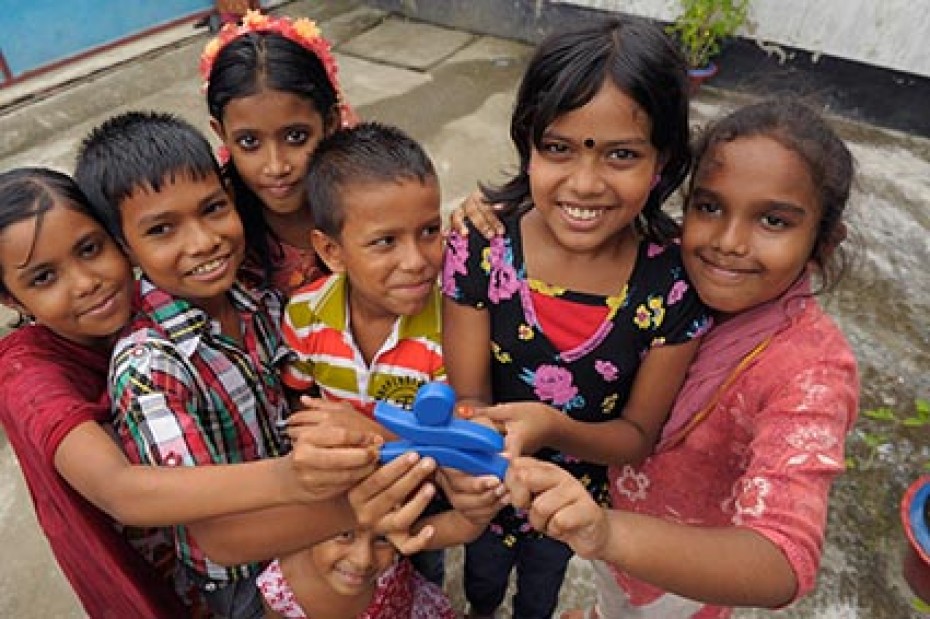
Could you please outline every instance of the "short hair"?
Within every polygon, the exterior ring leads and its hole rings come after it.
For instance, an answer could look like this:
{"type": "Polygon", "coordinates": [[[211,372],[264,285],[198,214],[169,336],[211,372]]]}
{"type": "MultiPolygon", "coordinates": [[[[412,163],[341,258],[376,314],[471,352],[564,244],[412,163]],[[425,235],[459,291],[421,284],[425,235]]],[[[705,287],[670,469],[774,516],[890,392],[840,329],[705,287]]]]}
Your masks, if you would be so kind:
{"type": "Polygon", "coordinates": [[[345,219],[344,205],[341,198],[344,191],[349,185],[378,184],[415,180],[425,184],[438,178],[429,156],[419,144],[400,129],[375,122],[365,122],[353,127],[338,131],[321,141],[312,156],[307,178],[307,191],[315,228],[333,238],[339,238],[345,219]]]}
{"type": "Polygon", "coordinates": [[[649,117],[651,125],[650,139],[664,164],[635,226],[650,241],[663,243],[678,235],[678,226],[662,209],[664,202],[681,184],[687,176],[691,163],[689,143],[690,136],[686,63],[680,49],[658,25],[646,19],[627,16],[612,16],[593,20],[552,33],[539,44],[527,67],[518,90],[511,119],[510,134],[519,158],[519,169],[512,178],[499,187],[481,186],[488,202],[504,204],[510,210],[527,206],[531,200],[529,166],[532,149],[541,147],[543,135],[556,119],[589,103],[608,81],[636,102],[649,117]]]}
{"type": "Polygon", "coordinates": [[[157,192],[166,184],[181,176],[196,180],[204,180],[214,174],[223,183],[219,166],[209,143],[200,131],[183,119],[168,113],[131,111],[111,117],[93,130],[84,138],[79,147],[75,173],[75,180],[114,238],[125,243],[120,210],[121,203],[139,189],[157,192]]]}

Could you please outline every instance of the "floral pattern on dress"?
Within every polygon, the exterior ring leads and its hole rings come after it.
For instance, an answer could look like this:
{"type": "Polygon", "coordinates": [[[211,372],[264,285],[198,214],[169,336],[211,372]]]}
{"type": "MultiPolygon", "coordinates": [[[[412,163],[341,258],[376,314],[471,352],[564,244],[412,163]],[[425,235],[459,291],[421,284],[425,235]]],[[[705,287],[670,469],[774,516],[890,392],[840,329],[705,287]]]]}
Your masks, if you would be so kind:
{"type": "MultiPolygon", "coordinates": [[[[374,594],[368,607],[359,615],[357,619],[455,619],[457,616],[447,597],[438,586],[428,581],[414,570],[410,561],[401,559],[379,576],[374,594]]],[[[282,570],[279,562],[275,560],[258,576],[256,584],[270,608],[287,619],[306,619],[307,615],[299,604],[282,570]]]]}
{"type": "Polygon", "coordinates": [[[596,371],[602,376],[605,381],[610,382],[616,381],[619,375],[619,371],[615,364],[608,360],[598,359],[594,363],[596,371]]]}
{"type": "Polygon", "coordinates": [[[650,483],[647,475],[638,472],[632,467],[626,464],[621,470],[614,483],[617,491],[631,501],[636,501],[643,500],[646,496],[650,483]]]}
{"type": "Polygon", "coordinates": [[[512,264],[512,251],[508,243],[502,237],[495,237],[491,241],[487,257],[487,262],[489,266],[490,282],[488,289],[488,298],[491,303],[497,304],[504,300],[510,299],[519,291],[521,284],[517,273],[512,264]]]}
{"type": "MultiPolygon", "coordinates": [[[[680,344],[704,333],[699,325],[710,325],[709,315],[684,275],[678,246],[641,243],[629,281],[617,281],[617,294],[599,295],[579,292],[532,278],[527,274],[519,224],[523,212],[502,217],[505,233],[487,241],[477,230],[465,236],[450,233],[445,255],[442,286],[444,295],[459,303],[488,311],[490,320],[491,372],[494,402],[543,401],[578,421],[601,422],[619,417],[626,403],[634,377],[643,357],[658,343],[680,344]],[[534,295],[541,295],[565,304],[565,321],[576,317],[570,310],[574,304],[607,309],[600,324],[583,326],[592,335],[570,350],[558,350],[537,318],[534,295]]],[[[563,467],[583,483],[594,499],[605,506],[609,498],[605,467],[550,449],[542,449],[534,455],[563,467]]],[[[503,509],[490,529],[503,538],[531,533],[527,521],[511,508],[503,509]]]]}
{"type": "Polygon", "coordinates": [[[551,403],[554,407],[563,409],[572,405],[583,405],[583,397],[579,404],[576,400],[579,391],[572,383],[572,374],[564,368],[552,365],[542,365],[537,368],[534,373],[525,368],[527,379],[533,384],[535,393],[539,400],[551,403]]]}
{"type": "MultiPolygon", "coordinates": [[[[788,560],[798,584],[794,596],[800,597],[814,589],[823,546],[831,483],[844,469],[844,438],[853,426],[858,408],[859,383],[854,355],[838,328],[814,301],[777,334],[763,354],[722,394],[716,407],[679,445],[651,456],[635,470],[647,478],[648,490],[643,498],[632,498],[629,470],[611,468],[611,489],[614,508],[702,527],[742,526],[759,534],[774,544],[788,560]]],[[[648,609],[665,594],[661,589],[617,570],[616,583],[637,610],[648,609]]],[[[729,617],[729,608],[707,605],[691,617],[729,617]]],[[[715,328],[727,329],[726,321],[715,328]]]]}

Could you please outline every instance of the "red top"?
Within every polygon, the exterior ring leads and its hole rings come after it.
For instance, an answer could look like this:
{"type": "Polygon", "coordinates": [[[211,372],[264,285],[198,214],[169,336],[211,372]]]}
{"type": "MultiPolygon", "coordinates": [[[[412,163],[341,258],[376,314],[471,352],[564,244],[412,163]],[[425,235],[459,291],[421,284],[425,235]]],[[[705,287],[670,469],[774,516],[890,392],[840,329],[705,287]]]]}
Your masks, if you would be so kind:
{"type": "Polygon", "coordinates": [[[600,325],[608,319],[609,308],[605,305],[588,305],[557,296],[531,291],[532,301],[536,311],[537,318],[546,336],[560,352],[570,351],[580,346],[594,336],[600,325]]]}
{"type": "Polygon", "coordinates": [[[184,616],[185,611],[168,586],[124,539],[111,519],[80,496],[57,472],[54,465],[54,456],[63,438],[81,423],[88,421],[103,422],[109,419],[109,406],[105,399],[108,355],[82,347],[59,337],[44,327],[28,325],[0,340],[0,421],[17,456],[33,501],[37,517],[62,571],[69,581],[88,615],[93,618],[123,618],[128,617],[167,618],[184,616]]]}

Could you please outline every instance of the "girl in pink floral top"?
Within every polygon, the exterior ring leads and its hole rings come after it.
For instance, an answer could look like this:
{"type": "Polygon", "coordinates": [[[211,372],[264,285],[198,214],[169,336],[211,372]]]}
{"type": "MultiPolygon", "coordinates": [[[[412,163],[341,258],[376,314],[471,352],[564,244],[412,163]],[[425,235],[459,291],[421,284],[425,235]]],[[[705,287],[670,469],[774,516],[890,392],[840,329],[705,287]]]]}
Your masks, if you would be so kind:
{"type": "Polygon", "coordinates": [[[267,619],[350,619],[455,619],[456,615],[443,591],[418,573],[407,558],[399,557],[396,549],[386,538],[363,529],[347,531],[304,550],[272,562],[258,578],[257,584],[263,596],[267,619]]]}
{"type": "Polygon", "coordinates": [[[688,273],[703,300],[716,311],[717,326],[705,337],[663,432],[657,452],[640,465],[611,468],[612,510],[604,510],[588,498],[578,483],[557,469],[524,459],[514,464],[509,480],[516,503],[530,508],[530,522],[571,545],[580,555],[597,559],[598,601],[592,613],[575,612],[562,617],[727,617],[732,606],[782,607],[813,589],[821,555],[831,481],[844,469],[844,438],[856,418],[859,386],[855,359],[842,334],[811,295],[810,275],[815,271],[826,286],[835,279],[831,261],[846,232],[842,221],[853,174],[853,160],[846,146],[816,112],[793,100],[771,100],[747,106],[722,119],[703,136],[685,208],[681,249],[688,273]]]}

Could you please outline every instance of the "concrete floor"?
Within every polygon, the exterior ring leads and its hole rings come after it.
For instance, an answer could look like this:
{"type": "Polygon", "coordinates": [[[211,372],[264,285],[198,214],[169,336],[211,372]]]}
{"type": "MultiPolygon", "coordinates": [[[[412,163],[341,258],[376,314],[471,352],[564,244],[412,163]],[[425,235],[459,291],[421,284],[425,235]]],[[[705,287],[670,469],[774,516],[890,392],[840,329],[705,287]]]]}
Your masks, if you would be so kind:
{"type": "MultiPolygon", "coordinates": [[[[531,48],[520,43],[396,19],[357,1],[332,3],[306,0],[282,4],[277,12],[314,17],[334,43],[344,91],[362,117],[400,125],[424,144],[439,170],[445,206],[451,206],[472,190],[477,180],[497,181],[513,160],[507,132],[512,97],[531,48]]],[[[209,134],[208,120],[196,67],[207,33],[183,25],[45,76],[0,90],[0,170],[20,165],[44,165],[71,171],[76,143],[89,129],[113,113],[130,109],[156,109],[181,114],[209,134]]],[[[83,616],[66,582],[61,577],[37,526],[13,455],[0,432],[0,547],[6,549],[0,567],[0,617],[78,617],[83,616]]],[[[914,162],[910,178],[921,195],[930,197],[930,142],[883,132],[875,139],[872,127],[856,127],[852,135],[865,136],[856,146],[856,154],[866,169],[885,176],[880,167],[885,151],[864,145],[873,142],[910,154],[914,162]]],[[[701,124],[742,99],[705,87],[693,104],[695,122],[701,124]]],[[[573,562],[563,594],[563,607],[572,607],[591,599],[589,572],[583,562],[573,562]]],[[[449,593],[461,604],[460,581],[455,574],[457,551],[451,552],[449,593]]],[[[855,611],[840,604],[815,616],[856,617],[855,611]]],[[[11,317],[0,310],[0,325],[11,317]]],[[[740,617],[768,615],[746,611],[740,617]]]]}

